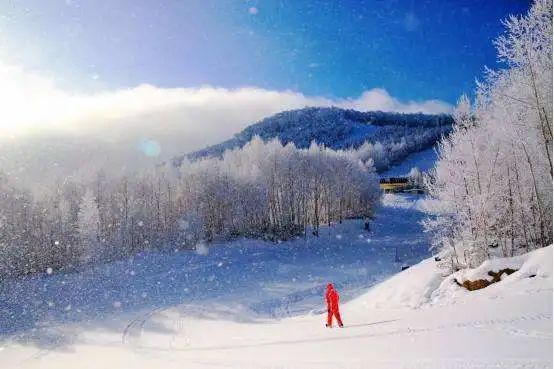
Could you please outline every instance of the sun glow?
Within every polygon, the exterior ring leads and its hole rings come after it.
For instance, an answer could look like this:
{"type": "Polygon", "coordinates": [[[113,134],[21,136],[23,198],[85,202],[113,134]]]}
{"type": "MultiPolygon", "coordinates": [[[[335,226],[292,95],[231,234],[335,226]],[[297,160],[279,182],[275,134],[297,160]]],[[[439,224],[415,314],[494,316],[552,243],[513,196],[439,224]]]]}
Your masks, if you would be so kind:
{"type": "Polygon", "coordinates": [[[11,135],[25,131],[33,130],[52,123],[56,117],[63,115],[62,111],[69,112],[72,108],[66,104],[67,98],[63,93],[56,89],[51,81],[32,73],[24,72],[21,68],[0,63],[0,102],[0,136],[11,135]]]}

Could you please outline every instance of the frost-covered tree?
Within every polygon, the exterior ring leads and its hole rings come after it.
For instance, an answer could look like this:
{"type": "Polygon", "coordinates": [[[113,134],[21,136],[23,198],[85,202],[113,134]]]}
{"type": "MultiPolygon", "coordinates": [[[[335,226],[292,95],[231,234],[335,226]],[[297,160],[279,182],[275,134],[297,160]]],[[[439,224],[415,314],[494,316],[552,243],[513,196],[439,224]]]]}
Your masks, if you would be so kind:
{"type": "Polygon", "coordinates": [[[499,57],[508,65],[505,69],[487,72],[486,80],[478,84],[476,101],[471,107],[466,97],[462,97],[454,113],[455,124],[452,134],[441,142],[434,174],[427,182],[431,195],[435,200],[434,216],[427,221],[427,228],[435,233],[435,246],[445,254],[448,265],[454,269],[478,264],[485,259],[498,254],[507,256],[552,244],[552,5],[551,1],[536,0],[526,16],[510,17],[505,23],[507,32],[496,40],[499,57]]]}
{"type": "MultiPolygon", "coordinates": [[[[7,176],[0,177],[0,277],[79,267],[83,263],[112,260],[152,249],[194,248],[197,243],[236,237],[254,237],[277,240],[301,236],[312,230],[316,235],[321,224],[331,225],[347,218],[370,216],[379,197],[378,180],[370,156],[362,161],[357,150],[336,150],[314,143],[309,148],[299,149],[293,143],[283,144],[278,139],[266,141],[256,136],[241,148],[228,150],[221,156],[192,161],[184,160],[179,168],[169,164],[121,178],[112,177],[100,173],[92,179],[78,181],[63,179],[35,198],[31,193],[14,188],[7,180],[7,176]]],[[[379,155],[389,155],[395,151],[376,144],[379,155]]]]}
{"type": "Polygon", "coordinates": [[[412,185],[413,185],[420,188],[423,186],[423,180],[424,176],[420,169],[416,167],[413,167],[410,171],[407,176],[412,185]]]}
{"type": "Polygon", "coordinates": [[[187,211],[200,215],[207,240],[227,235],[250,235],[274,238],[286,238],[297,235],[307,230],[308,225],[316,235],[320,224],[339,221],[348,216],[360,216],[371,211],[378,194],[376,177],[372,167],[365,166],[352,151],[334,151],[314,143],[307,149],[298,149],[292,144],[284,145],[276,139],[265,143],[257,136],[242,148],[226,151],[221,159],[209,158],[193,162],[185,161],[181,167],[181,186],[182,202],[187,211]]]}
{"type": "Polygon", "coordinates": [[[98,255],[100,251],[98,247],[100,243],[99,235],[100,231],[100,216],[97,202],[93,193],[89,188],[85,193],[82,199],[78,215],[78,229],[82,247],[82,257],[84,261],[90,261],[96,257],[100,257],[102,255],[98,255]]]}
{"type": "MultiPolygon", "coordinates": [[[[373,111],[362,112],[331,107],[308,107],[301,109],[281,112],[248,127],[227,141],[190,154],[186,157],[192,160],[207,157],[221,157],[225,151],[240,148],[257,136],[266,142],[276,138],[284,144],[293,144],[298,149],[308,149],[313,141],[335,150],[357,149],[365,145],[366,160],[374,156],[374,166],[378,172],[386,169],[392,164],[402,159],[411,152],[415,152],[434,145],[442,136],[450,131],[452,124],[452,116],[444,114],[439,115],[411,114],[373,111]],[[373,148],[368,145],[374,146],[376,153],[370,154],[373,148]]],[[[181,157],[174,160],[179,163],[183,161],[181,157]]]]}

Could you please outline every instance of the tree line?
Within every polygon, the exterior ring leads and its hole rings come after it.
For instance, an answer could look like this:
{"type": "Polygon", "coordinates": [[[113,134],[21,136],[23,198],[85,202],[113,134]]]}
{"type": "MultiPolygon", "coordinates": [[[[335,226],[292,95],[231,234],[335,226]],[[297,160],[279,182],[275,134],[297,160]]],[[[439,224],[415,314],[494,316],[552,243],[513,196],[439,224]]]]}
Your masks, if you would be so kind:
{"type": "Polygon", "coordinates": [[[354,150],[332,150],[313,143],[308,149],[298,149],[292,144],[283,145],[277,140],[266,142],[256,137],[242,148],[226,151],[221,158],[209,158],[193,161],[186,160],[178,167],[164,165],[123,178],[110,178],[101,172],[91,181],[85,183],[65,178],[40,197],[10,185],[6,175],[0,175],[0,277],[73,269],[85,264],[121,258],[147,250],[169,250],[193,248],[200,243],[239,237],[252,237],[275,240],[300,237],[310,231],[317,235],[321,224],[331,224],[352,217],[371,216],[379,196],[378,179],[371,162],[364,164],[354,150]]]}

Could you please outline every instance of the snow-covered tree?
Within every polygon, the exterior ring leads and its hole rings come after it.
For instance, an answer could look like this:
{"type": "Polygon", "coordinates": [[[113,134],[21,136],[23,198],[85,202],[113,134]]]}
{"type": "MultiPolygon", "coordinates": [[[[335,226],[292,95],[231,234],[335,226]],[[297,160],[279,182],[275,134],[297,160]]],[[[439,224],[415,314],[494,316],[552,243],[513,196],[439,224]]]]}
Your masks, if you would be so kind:
{"type": "Polygon", "coordinates": [[[99,235],[100,223],[100,218],[98,206],[96,199],[92,191],[88,189],[83,196],[78,214],[78,228],[80,239],[82,246],[82,253],[81,255],[84,261],[89,261],[101,255],[97,255],[100,251],[98,247],[100,243],[99,235]]]}
{"type": "Polygon", "coordinates": [[[427,228],[435,233],[435,246],[450,255],[448,263],[453,268],[473,266],[494,255],[501,254],[507,256],[552,244],[552,5],[551,1],[536,0],[526,16],[510,17],[505,23],[507,32],[496,41],[499,56],[506,64],[508,68],[497,71],[488,70],[486,80],[478,84],[476,101],[471,107],[468,98],[462,97],[454,113],[455,124],[453,132],[441,142],[438,161],[432,177],[427,180],[431,196],[436,199],[435,216],[427,221],[427,228]]]}
{"type": "Polygon", "coordinates": [[[419,168],[415,167],[413,167],[410,171],[407,176],[412,185],[413,185],[417,187],[422,187],[423,185],[423,174],[419,168]]]}

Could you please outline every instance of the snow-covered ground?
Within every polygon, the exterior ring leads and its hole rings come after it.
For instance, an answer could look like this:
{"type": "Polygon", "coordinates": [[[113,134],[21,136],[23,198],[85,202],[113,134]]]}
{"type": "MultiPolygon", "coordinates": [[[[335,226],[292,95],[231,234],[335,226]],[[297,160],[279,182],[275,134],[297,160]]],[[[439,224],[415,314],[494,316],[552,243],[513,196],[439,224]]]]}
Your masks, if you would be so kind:
{"type": "Polygon", "coordinates": [[[485,290],[468,292],[455,285],[451,277],[443,278],[432,257],[376,285],[380,281],[397,272],[402,264],[414,264],[428,256],[427,243],[417,222],[421,217],[416,196],[388,195],[372,227],[372,234],[364,233],[360,221],[351,221],[324,230],[322,236],[278,244],[247,241],[211,246],[200,253],[177,252],[170,255],[153,253],[71,274],[32,277],[2,284],[0,295],[0,367],[16,368],[385,368],[552,368],[552,247],[510,260],[505,263],[522,269],[485,290]],[[344,329],[325,329],[322,295],[324,285],[330,280],[334,281],[341,295],[344,329]],[[402,262],[395,262],[395,247],[402,262]]]}

